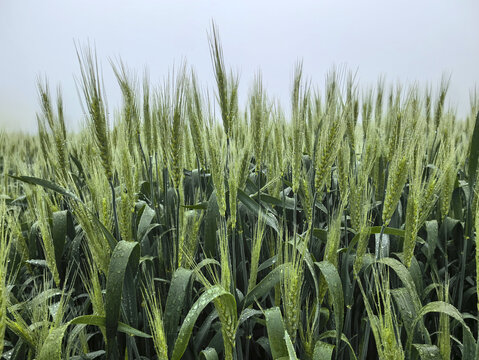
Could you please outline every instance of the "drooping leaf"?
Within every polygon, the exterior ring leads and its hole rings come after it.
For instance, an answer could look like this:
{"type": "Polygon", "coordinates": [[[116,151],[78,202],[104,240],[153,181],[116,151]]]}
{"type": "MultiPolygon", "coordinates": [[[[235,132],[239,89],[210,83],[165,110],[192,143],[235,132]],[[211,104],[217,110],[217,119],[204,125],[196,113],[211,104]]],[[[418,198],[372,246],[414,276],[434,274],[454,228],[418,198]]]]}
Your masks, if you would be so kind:
{"type": "Polygon", "coordinates": [[[267,328],[268,336],[271,352],[273,359],[278,359],[284,357],[289,358],[288,349],[284,338],[285,330],[283,321],[280,309],[278,307],[274,307],[265,311],[266,326],[267,328]]]}
{"type": "Polygon", "coordinates": [[[208,347],[200,352],[200,358],[206,360],[218,360],[218,355],[215,349],[210,347],[208,347]]]}
{"type": "MultiPolygon", "coordinates": [[[[215,285],[204,292],[192,306],[182,324],[174,345],[173,352],[171,358],[173,360],[177,360],[181,359],[188,344],[195,323],[203,309],[214,300],[221,297],[229,298],[229,302],[235,303],[234,297],[228,292],[218,285],[215,285]]],[[[236,305],[234,305],[235,309],[236,312],[236,305]]],[[[220,298],[219,301],[223,301],[220,298]]]]}
{"type": "MultiPolygon", "coordinates": [[[[419,312],[416,318],[413,323],[413,329],[417,323],[422,320],[425,315],[432,312],[436,312],[445,314],[455,319],[462,325],[463,329],[463,359],[475,359],[476,346],[474,338],[470,329],[465,322],[461,313],[451,304],[441,301],[432,301],[424,306],[419,312]]],[[[407,343],[407,347],[410,351],[412,343],[412,339],[409,335],[407,343]]]]}
{"type": "Polygon", "coordinates": [[[152,228],[151,223],[156,214],[156,213],[152,208],[145,204],[144,209],[141,216],[140,221],[138,225],[137,237],[137,241],[141,243],[151,230],[152,230],[159,225],[155,225],[152,228]]]}
{"type": "Polygon", "coordinates": [[[107,358],[112,358],[112,351],[115,351],[116,339],[116,335],[120,313],[120,308],[122,300],[123,286],[128,264],[132,270],[136,271],[139,263],[140,253],[139,243],[133,242],[128,242],[121,239],[117,244],[111,256],[106,285],[106,295],[105,299],[106,321],[107,351],[107,358]]]}
{"type": "Polygon", "coordinates": [[[178,331],[179,322],[185,303],[185,294],[193,272],[190,270],[182,268],[178,268],[173,275],[168,293],[165,309],[163,316],[164,326],[165,332],[167,336],[167,345],[171,352],[173,349],[174,342],[178,331]]]}
{"type": "Polygon", "coordinates": [[[335,319],[337,337],[336,338],[336,344],[338,345],[340,342],[344,320],[344,299],[342,285],[340,277],[338,272],[334,265],[326,261],[323,261],[314,263],[319,267],[328,285],[328,287],[333,303],[333,307],[335,319]]]}
{"type": "Polygon", "coordinates": [[[43,187],[54,191],[69,198],[73,199],[77,201],[81,201],[75,194],[68,190],[53,182],[39,178],[35,177],[27,176],[18,176],[8,175],[15,179],[29,184],[42,186],[43,187]]]}
{"type": "Polygon", "coordinates": [[[240,304],[240,308],[244,309],[253,303],[256,299],[260,299],[261,297],[265,295],[280,281],[282,274],[286,267],[290,266],[290,264],[281,264],[269,273],[248,293],[240,304]]]}
{"type": "Polygon", "coordinates": [[[272,214],[267,212],[262,209],[259,204],[243,191],[240,189],[238,189],[238,200],[242,202],[246,207],[249,210],[254,214],[260,214],[265,223],[275,230],[278,234],[278,220],[272,214]]]}
{"type": "Polygon", "coordinates": [[[313,355],[313,360],[330,360],[332,357],[333,351],[335,347],[334,345],[327,343],[318,340],[315,345],[313,355]]]}
{"type": "MultiPolygon", "coordinates": [[[[106,316],[90,315],[84,315],[76,318],[70,321],[69,324],[78,324],[91,325],[101,327],[106,327],[106,316]]],[[[144,338],[151,338],[151,335],[147,334],[132,327],[122,322],[118,322],[117,331],[124,333],[130,336],[134,336],[144,338]]]]}
{"type": "Polygon", "coordinates": [[[413,344],[413,346],[417,351],[419,355],[421,360],[433,360],[440,359],[441,357],[440,350],[436,345],[422,344],[413,344]]]}

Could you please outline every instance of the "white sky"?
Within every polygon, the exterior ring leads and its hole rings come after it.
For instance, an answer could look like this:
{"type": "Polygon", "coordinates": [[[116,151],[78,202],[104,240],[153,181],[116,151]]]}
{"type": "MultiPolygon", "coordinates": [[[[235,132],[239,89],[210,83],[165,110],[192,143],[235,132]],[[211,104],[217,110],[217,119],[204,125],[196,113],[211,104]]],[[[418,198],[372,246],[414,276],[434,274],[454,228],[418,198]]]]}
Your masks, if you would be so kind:
{"type": "Polygon", "coordinates": [[[361,86],[374,85],[381,74],[389,82],[400,80],[404,85],[416,81],[421,85],[432,84],[436,89],[443,74],[452,75],[448,102],[457,108],[460,115],[467,113],[469,105],[469,93],[479,82],[479,0],[404,0],[256,1],[201,1],[171,0],[167,1],[73,0],[0,0],[0,129],[36,131],[35,113],[39,108],[36,87],[36,76],[47,76],[52,89],[61,84],[69,130],[75,130],[83,118],[74,80],[79,71],[73,40],[85,45],[88,40],[95,44],[104,70],[104,77],[110,109],[120,103],[118,89],[108,59],[120,58],[141,77],[144,67],[148,66],[152,84],[158,84],[173,66],[186,58],[187,64],[195,68],[202,84],[212,87],[214,79],[207,38],[212,18],[217,23],[222,41],[226,64],[241,73],[240,101],[244,99],[256,72],[261,68],[266,91],[288,105],[292,71],[297,60],[302,58],[305,72],[316,85],[323,86],[325,75],[333,65],[344,65],[356,72],[361,86]]]}

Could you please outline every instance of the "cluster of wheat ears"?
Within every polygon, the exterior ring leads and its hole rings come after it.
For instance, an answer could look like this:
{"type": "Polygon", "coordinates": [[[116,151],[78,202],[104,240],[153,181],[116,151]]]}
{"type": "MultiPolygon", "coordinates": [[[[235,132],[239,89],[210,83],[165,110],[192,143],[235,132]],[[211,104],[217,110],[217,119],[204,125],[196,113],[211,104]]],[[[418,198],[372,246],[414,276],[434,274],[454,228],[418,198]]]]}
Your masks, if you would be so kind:
{"type": "Polygon", "coordinates": [[[111,62],[123,96],[122,109],[109,113],[96,53],[88,47],[76,48],[81,72],[77,84],[87,122],[81,131],[72,134],[65,126],[61,93],[52,97],[47,81],[39,81],[38,135],[0,135],[0,354],[6,359],[258,359],[475,359],[479,358],[478,325],[479,252],[475,234],[479,221],[477,168],[479,151],[479,98],[472,96],[469,117],[458,120],[455,111],[446,107],[447,80],[433,92],[431,88],[388,86],[381,79],[373,90],[361,91],[350,73],[330,71],[322,95],[304,77],[301,64],[294,69],[290,112],[268,97],[258,74],[243,110],[238,103],[238,75],[226,69],[217,31],[213,26],[209,40],[216,85],[215,96],[205,96],[193,71],[184,65],[161,86],[151,86],[146,74],[141,81],[121,62],[111,62]]]}

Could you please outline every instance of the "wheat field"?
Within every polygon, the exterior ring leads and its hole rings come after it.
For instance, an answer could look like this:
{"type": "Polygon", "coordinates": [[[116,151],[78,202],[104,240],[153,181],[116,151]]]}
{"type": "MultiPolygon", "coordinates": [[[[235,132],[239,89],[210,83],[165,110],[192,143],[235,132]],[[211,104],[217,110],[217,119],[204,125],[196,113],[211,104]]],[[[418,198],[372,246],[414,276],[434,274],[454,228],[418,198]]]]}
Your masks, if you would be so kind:
{"type": "Polygon", "coordinates": [[[38,134],[33,135],[0,133],[0,355],[9,360],[110,359],[317,359],[479,359],[478,323],[479,249],[475,244],[479,220],[477,168],[479,152],[479,98],[473,94],[468,117],[460,118],[446,105],[448,83],[446,79],[436,87],[404,86],[379,81],[374,89],[362,89],[348,71],[330,70],[323,94],[313,88],[299,63],[294,68],[290,104],[280,104],[269,97],[258,74],[243,106],[238,101],[239,75],[227,69],[217,30],[213,27],[209,44],[216,85],[214,92],[204,90],[192,69],[183,65],[162,84],[152,84],[120,61],[111,63],[123,96],[122,108],[109,111],[97,54],[89,47],[77,47],[80,75],[77,85],[86,119],[84,128],[74,134],[65,126],[62,92],[52,92],[47,80],[39,80],[38,134]]]}

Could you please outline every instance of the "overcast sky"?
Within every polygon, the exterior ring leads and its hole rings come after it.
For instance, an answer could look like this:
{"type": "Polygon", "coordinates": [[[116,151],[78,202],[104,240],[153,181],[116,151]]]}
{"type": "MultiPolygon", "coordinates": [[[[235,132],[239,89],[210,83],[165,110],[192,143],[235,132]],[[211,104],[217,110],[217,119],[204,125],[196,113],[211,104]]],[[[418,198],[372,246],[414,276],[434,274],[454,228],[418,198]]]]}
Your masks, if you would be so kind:
{"type": "Polygon", "coordinates": [[[68,129],[76,129],[83,118],[74,80],[80,74],[73,41],[85,44],[88,40],[95,44],[104,72],[104,79],[110,109],[120,103],[119,91],[108,61],[121,57],[126,64],[141,75],[147,66],[153,83],[159,84],[173,66],[185,60],[196,69],[201,83],[212,87],[214,78],[210,59],[207,34],[212,20],[217,23],[222,41],[226,64],[239,72],[243,99],[258,69],[262,70],[264,84],[269,94],[289,103],[292,69],[299,58],[303,61],[305,73],[318,85],[324,84],[324,76],[333,65],[343,65],[356,72],[359,83],[364,86],[374,85],[381,74],[390,82],[430,84],[436,89],[443,74],[452,75],[448,102],[457,108],[459,114],[466,114],[469,104],[469,93],[479,82],[479,1],[404,0],[400,1],[381,0],[279,1],[201,1],[171,0],[167,1],[139,0],[134,1],[106,0],[0,0],[0,129],[36,131],[35,113],[39,109],[35,78],[46,75],[53,89],[60,83],[63,91],[68,129]]]}

